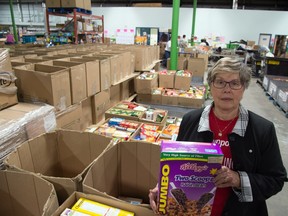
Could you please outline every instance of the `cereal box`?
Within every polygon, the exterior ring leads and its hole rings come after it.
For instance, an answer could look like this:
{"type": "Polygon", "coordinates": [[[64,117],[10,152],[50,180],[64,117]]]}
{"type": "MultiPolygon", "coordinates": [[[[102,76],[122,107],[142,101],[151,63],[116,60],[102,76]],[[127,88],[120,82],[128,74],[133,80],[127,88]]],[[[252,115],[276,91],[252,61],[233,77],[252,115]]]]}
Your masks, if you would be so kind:
{"type": "Polygon", "coordinates": [[[161,215],[192,215],[205,216],[210,215],[216,188],[213,182],[214,177],[216,172],[221,166],[223,158],[223,154],[219,146],[213,143],[188,142],[170,141],[163,141],[161,142],[160,175],[158,185],[159,189],[158,202],[159,203],[158,210],[161,215]]]}

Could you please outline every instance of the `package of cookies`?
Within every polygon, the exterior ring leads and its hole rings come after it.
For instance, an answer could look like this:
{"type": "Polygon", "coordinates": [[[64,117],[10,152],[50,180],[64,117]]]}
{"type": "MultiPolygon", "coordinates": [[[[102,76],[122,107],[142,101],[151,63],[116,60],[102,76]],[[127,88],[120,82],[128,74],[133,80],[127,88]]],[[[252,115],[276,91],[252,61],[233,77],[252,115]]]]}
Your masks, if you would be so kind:
{"type": "Polygon", "coordinates": [[[172,216],[173,215],[192,216],[190,215],[205,216],[210,215],[214,199],[216,188],[213,182],[217,170],[221,168],[223,158],[223,154],[220,147],[214,143],[188,142],[163,140],[161,144],[160,173],[158,184],[159,189],[158,200],[159,205],[158,210],[160,214],[172,216]]]}

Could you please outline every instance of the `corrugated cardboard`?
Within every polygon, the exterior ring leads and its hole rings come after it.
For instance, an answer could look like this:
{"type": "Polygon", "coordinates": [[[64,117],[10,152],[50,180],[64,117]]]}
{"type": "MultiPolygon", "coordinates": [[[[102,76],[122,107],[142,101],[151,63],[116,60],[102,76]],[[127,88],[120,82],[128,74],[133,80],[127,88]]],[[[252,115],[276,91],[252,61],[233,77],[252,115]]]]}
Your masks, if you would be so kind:
{"type": "Polygon", "coordinates": [[[159,87],[168,88],[174,88],[175,72],[177,71],[175,71],[170,74],[163,74],[159,73],[159,87]]]}
{"type": "Polygon", "coordinates": [[[95,160],[109,145],[112,139],[95,134],[83,132],[59,130],[55,132],[42,135],[24,143],[13,152],[6,157],[5,164],[8,169],[38,173],[43,178],[53,183],[56,190],[59,202],[60,204],[64,201],[75,191],[82,191],[82,181],[87,170],[93,160],[95,160]]]}
{"type": "Polygon", "coordinates": [[[46,0],[46,7],[49,8],[56,8],[61,7],[61,1],[59,0],[46,0]]]}
{"type": "Polygon", "coordinates": [[[70,81],[71,87],[71,100],[72,104],[79,103],[79,102],[87,97],[86,76],[86,70],[85,65],[84,63],[76,62],[53,60],[52,63],[53,66],[59,66],[69,68],[70,81]]]}
{"type": "Polygon", "coordinates": [[[113,106],[120,102],[121,100],[121,87],[120,83],[116,85],[112,85],[110,88],[110,105],[113,106]]]}
{"type": "Polygon", "coordinates": [[[166,95],[162,94],[162,104],[165,105],[173,105],[177,106],[178,104],[178,96],[176,96],[166,95]]]}
{"type": "Polygon", "coordinates": [[[81,102],[82,109],[81,124],[81,129],[82,131],[86,129],[89,126],[93,124],[93,120],[92,103],[92,97],[89,97],[82,101],[81,102]]]}
{"type": "Polygon", "coordinates": [[[61,0],[61,6],[64,8],[84,8],[84,5],[83,0],[61,0]]]}
{"type": "Polygon", "coordinates": [[[205,60],[202,58],[190,58],[189,57],[188,62],[187,70],[193,73],[193,76],[204,76],[205,68],[205,60]]]}
{"type": "Polygon", "coordinates": [[[192,75],[188,77],[186,76],[178,76],[176,73],[175,78],[175,84],[174,88],[176,89],[185,90],[189,90],[191,85],[192,75]]]}
{"type": "Polygon", "coordinates": [[[137,98],[136,99],[138,103],[145,103],[158,104],[162,104],[162,95],[160,94],[154,95],[156,94],[137,94],[137,98]]]}
{"type": "Polygon", "coordinates": [[[88,171],[83,182],[83,189],[84,193],[99,195],[104,197],[111,198],[120,203],[126,203],[116,198],[120,196],[124,196],[138,198],[142,199],[146,205],[137,205],[127,204],[134,208],[133,212],[137,215],[154,215],[148,204],[149,202],[148,197],[149,189],[154,188],[158,180],[160,160],[160,147],[151,143],[137,142],[120,142],[106,151],[99,157],[95,161],[88,171]]]}
{"type": "Polygon", "coordinates": [[[18,103],[17,92],[17,88],[15,85],[16,77],[15,77],[14,73],[10,72],[6,71],[8,72],[3,71],[2,73],[0,70],[0,110],[18,103]]]}
{"type": "Polygon", "coordinates": [[[37,101],[44,102],[54,106],[58,110],[62,110],[71,105],[70,81],[69,78],[69,71],[67,68],[38,64],[32,65],[27,65],[16,67],[14,69],[17,79],[16,84],[18,88],[18,93],[21,100],[26,102],[37,101]]]}
{"type": "Polygon", "coordinates": [[[106,57],[87,56],[86,56],[83,56],[83,58],[91,60],[99,60],[100,78],[100,87],[101,91],[106,90],[111,87],[110,68],[110,59],[106,57]]]}
{"type": "Polygon", "coordinates": [[[105,113],[110,107],[110,88],[107,90],[101,91],[101,92],[97,94],[92,97],[92,108],[93,124],[99,123],[101,121],[105,119],[105,113]]]}
{"type": "Polygon", "coordinates": [[[83,6],[84,4],[83,8],[87,10],[92,10],[91,5],[91,0],[83,0],[83,6]]]}
{"type": "Polygon", "coordinates": [[[139,79],[137,76],[134,80],[135,89],[136,93],[141,94],[151,94],[152,87],[153,88],[158,87],[158,75],[157,73],[153,79],[139,79]]]}
{"type": "Polygon", "coordinates": [[[67,129],[72,130],[76,130],[80,131],[81,129],[81,122],[82,112],[82,108],[81,104],[77,103],[79,104],[74,104],[65,109],[65,110],[57,112],[56,114],[57,128],[67,129]]]}
{"type": "Polygon", "coordinates": [[[4,216],[12,215],[15,216],[30,216],[35,215],[50,216],[59,206],[55,190],[52,184],[36,175],[31,173],[22,173],[11,171],[0,171],[0,214],[4,216]]]}
{"type": "Polygon", "coordinates": [[[86,81],[87,93],[87,97],[94,95],[99,92],[100,92],[100,74],[99,61],[97,60],[92,60],[81,58],[70,58],[70,61],[74,62],[81,62],[85,63],[86,69],[86,81]]]}
{"type": "Polygon", "coordinates": [[[120,83],[121,89],[121,100],[125,100],[127,99],[134,94],[135,94],[134,81],[134,79],[132,78],[127,80],[126,80],[120,83]]]}
{"type": "Polygon", "coordinates": [[[205,100],[204,98],[200,99],[193,98],[189,97],[178,97],[178,105],[180,106],[184,106],[194,108],[202,108],[204,104],[205,100]]]}
{"type": "Polygon", "coordinates": [[[144,207],[140,208],[134,205],[129,204],[129,203],[117,200],[97,195],[88,194],[79,192],[74,192],[55,212],[52,216],[59,216],[66,208],[70,208],[71,209],[74,204],[81,198],[83,198],[98,202],[104,204],[121,209],[132,212],[136,213],[136,215],[143,216],[150,216],[154,215],[152,211],[148,208],[144,207]]]}

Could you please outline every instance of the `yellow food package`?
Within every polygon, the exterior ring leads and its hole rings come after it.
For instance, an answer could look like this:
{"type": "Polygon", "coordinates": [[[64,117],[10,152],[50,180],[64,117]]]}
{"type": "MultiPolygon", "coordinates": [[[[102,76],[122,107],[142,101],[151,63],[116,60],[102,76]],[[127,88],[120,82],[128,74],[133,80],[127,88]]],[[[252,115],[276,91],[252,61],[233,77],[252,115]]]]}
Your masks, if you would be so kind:
{"type": "Polygon", "coordinates": [[[72,210],[74,210],[88,214],[92,216],[101,216],[105,215],[114,216],[134,216],[134,213],[123,210],[116,208],[103,204],[90,200],[84,198],[80,198],[75,204],[72,208],[72,210]]]}

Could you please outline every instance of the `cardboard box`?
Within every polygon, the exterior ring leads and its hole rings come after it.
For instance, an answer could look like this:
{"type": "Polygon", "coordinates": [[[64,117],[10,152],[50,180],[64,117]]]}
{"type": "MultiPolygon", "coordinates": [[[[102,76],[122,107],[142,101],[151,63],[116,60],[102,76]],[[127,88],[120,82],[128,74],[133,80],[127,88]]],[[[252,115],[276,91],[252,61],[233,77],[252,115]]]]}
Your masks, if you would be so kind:
{"type": "Polygon", "coordinates": [[[66,108],[65,110],[57,112],[56,114],[57,128],[60,129],[60,128],[65,129],[81,131],[81,125],[82,111],[82,107],[80,103],[76,104],[74,104],[66,108]]]}
{"type": "Polygon", "coordinates": [[[189,90],[191,85],[192,75],[188,77],[189,76],[181,76],[177,75],[177,74],[176,72],[175,79],[175,83],[174,88],[176,89],[185,90],[189,90]]]}
{"type": "Polygon", "coordinates": [[[109,58],[92,56],[83,56],[83,58],[91,60],[98,60],[99,62],[100,80],[100,87],[101,91],[107,90],[111,85],[110,63],[110,59],[109,58]]]}
{"type": "Polygon", "coordinates": [[[162,100],[161,100],[163,105],[168,105],[177,106],[178,104],[178,96],[174,95],[176,96],[162,94],[162,100]]]}
{"type": "Polygon", "coordinates": [[[168,88],[174,88],[175,72],[177,71],[166,71],[168,72],[167,74],[159,73],[159,87],[168,88]]]}
{"type": "Polygon", "coordinates": [[[92,97],[92,110],[93,124],[95,124],[105,119],[105,113],[110,107],[110,89],[109,89],[102,91],[92,97]]]}
{"type": "Polygon", "coordinates": [[[60,204],[64,201],[75,191],[82,191],[82,181],[87,170],[93,161],[110,145],[111,139],[95,134],[83,132],[59,130],[55,132],[44,134],[26,142],[25,142],[13,152],[9,154],[4,162],[8,169],[29,172],[38,173],[38,175],[52,183],[56,190],[58,198],[60,204]]]}
{"type": "Polygon", "coordinates": [[[178,64],[177,69],[180,70],[186,70],[187,68],[187,58],[183,56],[178,56],[178,64]]]}
{"type": "Polygon", "coordinates": [[[47,65],[37,64],[32,65],[27,65],[21,66],[14,68],[15,73],[17,78],[16,84],[18,88],[18,94],[20,99],[27,102],[36,101],[47,103],[54,106],[58,110],[63,110],[67,107],[71,105],[70,81],[69,76],[69,70],[66,68],[47,65]],[[33,83],[33,85],[30,84],[33,83]]]}
{"type": "Polygon", "coordinates": [[[97,60],[92,60],[81,58],[70,58],[70,61],[81,62],[85,63],[86,69],[86,81],[87,93],[87,97],[94,95],[99,92],[100,92],[100,74],[99,61],[97,60]]]}
{"type": "Polygon", "coordinates": [[[12,171],[8,171],[0,170],[0,180],[1,184],[0,189],[0,203],[1,215],[26,216],[36,215],[49,216],[53,214],[59,206],[55,190],[52,184],[36,175],[31,173],[21,173],[12,171]]]}
{"type": "Polygon", "coordinates": [[[105,114],[105,119],[114,118],[123,118],[127,120],[139,121],[139,119],[143,116],[144,112],[142,111],[137,111],[125,109],[123,109],[115,107],[112,107],[106,111],[105,114]],[[135,115],[130,115],[128,114],[132,113],[135,115]]]}
{"type": "Polygon", "coordinates": [[[69,68],[70,81],[71,87],[71,100],[72,104],[79,103],[79,102],[87,97],[87,93],[86,76],[86,70],[85,63],[67,61],[53,60],[52,63],[53,66],[58,66],[65,67],[69,68]]]}
{"type": "Polygon", "coordinates": [[[131,96],[135,94],[134,82],[134,78],[132,78],[127,80],[126,80],[120,83],[121,93],[121,100],[125,100],[129,98],[131,96]]]}
{"type": "Polygon", "coordinates": [[[155,187],[159,174],[160,148],[158,145],[142,142],[121,142],[116,144],[101,155],[89,169],[83,183],[83,189],[84,193],[99,195],[103,197],[110,198],[119,204],[121,203],[134,208],[133,212],[137,215],[154,215],[148,204],[149,202],[147,192],[150,189],[155,187]],[[142,199],[145,204],[141,205],[133,205],[129,203],[126,203],[116,198],[120,196],[124,196],[142,199]]]}
{"type": "Polygon", "coordinates": [[[159,213],[163,215],[170,214],[176,208],[178,208],[180,212],[188,211],[204,213],[211,212],[212,206],[212,199],[215,195],[216,188],[213,182],[217,170],[221,168],[223,158],[223,154],[220,147],[213,143],[202,143],[167,141],[162,141],[161,146],[160,172],[158,184],[159,190],[158,198],[160,196],[158,209],[159,213]],[[198,205],[188,205],[188,203],[194,203],[195,201],[198,205]]]}
{"type": "Polygon", "coordinates": [[[110,102],[111,106],[113,106],[120,102],[121,100],[121,87],[120,83],[116,85],[112,85],[110,88],[110,102]]]}
{"type": "Polygon", "coordinates": [[[0,110],[1,110],[8,107],[18,103],[17,92],[17,87],[15,86],[16,76],[11,72],[1,72],[0,70],[0,110]]]}
{"type": "Polygon", "coordinates": [[[134,77],[134,81],[135,89],[136,93],[141,94],[151,94],[152,87],[153,88],[157,88],[158,86],[158,74],[156,73],[144,73],[139,76],[135,78],[134,77]],[[145,76],[146,78],[146,75],[150,77],[149,79],[142,79],[141,77],[145,76]]]}
{"type": "Polygon", "coordinates": [[[89,97],[82,101],[81,102],[82,109],[81,124],[81,129],[82,131],[86,129],[89,126],[93,124],[93,120],[92,103],[92,97],[89,97]]]}
{"type": "Polygon", "coordinates": [[[83,0],[61,0],[61,7],[66,8],[84,8],[84,4],[83,0]]]}
{"type": "Polygon", "coordinates": [[[150,94],[137,94],[136,102],[137,101],[139,103],[145,103],[158,104],[162,104],[162,94],[156,94],[158,95],[150,94]]]}
{"type": "Polygon", "coordinates": [[[46,0],[46,7],[49,8],[60,8],[61,6],[61,1],[59,0],[46,0]]]}
{"type": "Polygon", "coordinates": [[[189,107],[194,108],[202,108],[204,105],[205,100],[204,98],[200,99],[193,98],[189,97],[178,97],[178,105],[181,106],[189,107]]]}
{"type": "Polygon", "coordinates": [[[83,8],[87,10],[91,10],[90,11],[92,10],[91,4],[91,0],[83,0],[83,6],[84,4],[83,8]]]}
{"type": "Polygon", "coordinates": [[[52,216],[59,216],[66,208],[70,208],[71,209],[74,204],[81,198],[84,198],[107,205],[117,208],[136,213],[136,215],[144,215],[151,216],[154,214],[149,209],[144,207],[140,208],[135,205],[130,204],[122,201],[116,200],[109,198],[97,195],[88,194],[79,192],[74,192],[55,212],[52,216]]]}
{"type": "Polygon", "coordinates": [[[188,59],[188,63],[187,70],[191,72],[192,72],[193,76],[195,75],[196,76],[204,76],[205,68],[205,60],[202,58],[190,58],[188,59]]]}

